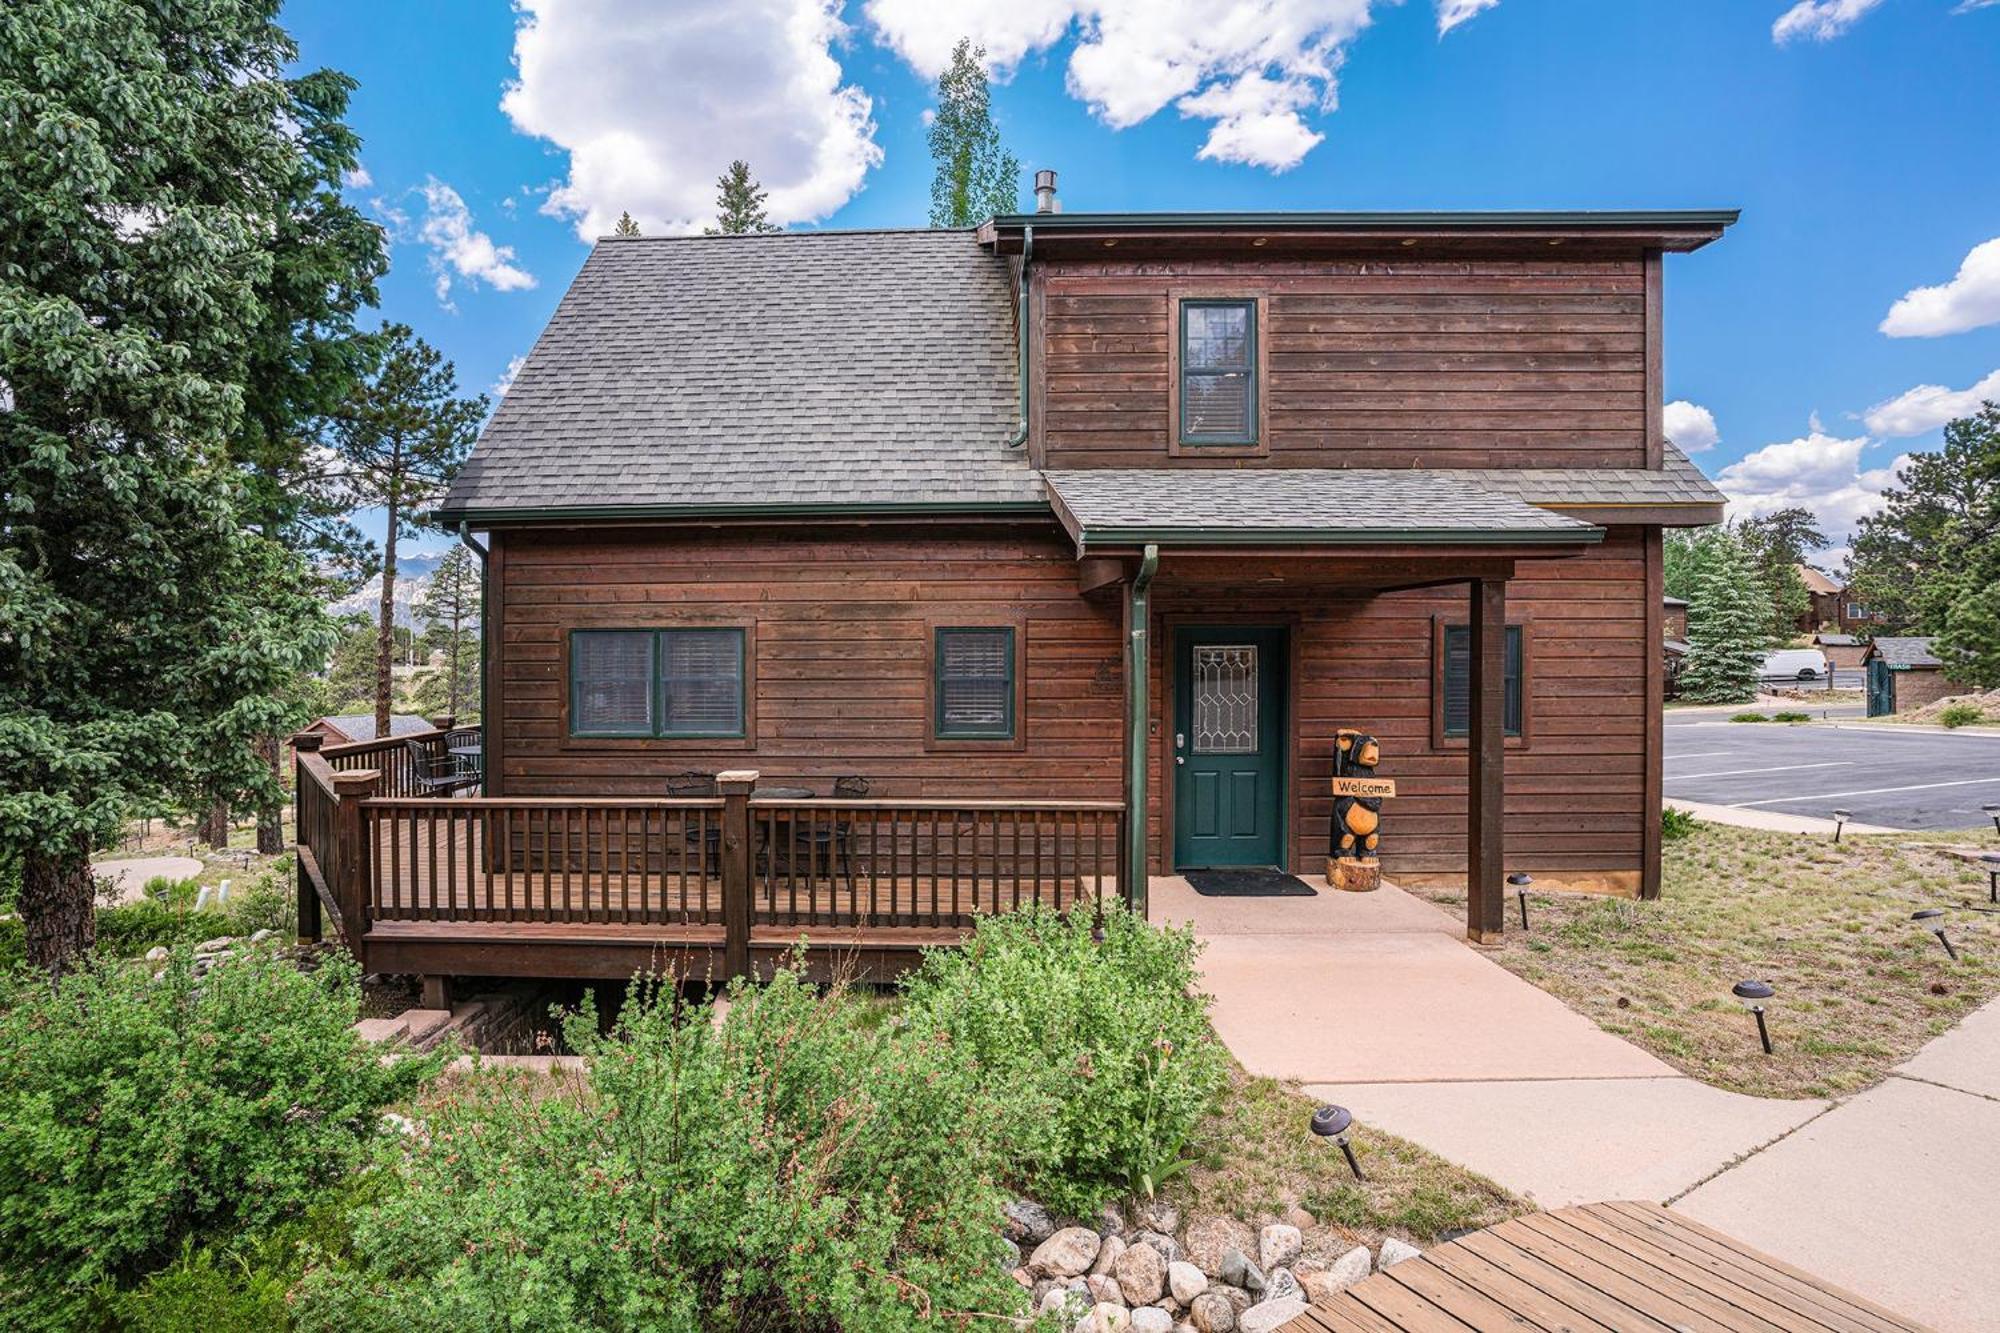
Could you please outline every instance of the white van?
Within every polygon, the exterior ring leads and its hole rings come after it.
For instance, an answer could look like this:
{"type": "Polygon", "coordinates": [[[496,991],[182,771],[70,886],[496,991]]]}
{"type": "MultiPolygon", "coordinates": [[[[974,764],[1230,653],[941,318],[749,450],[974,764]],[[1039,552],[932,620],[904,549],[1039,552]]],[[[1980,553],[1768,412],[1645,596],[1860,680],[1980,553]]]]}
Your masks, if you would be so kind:
{"type": "Polygon", "coordinates": [[[1820,649],[1783,649],[1768,654],[1760,669],[1760,677],[1767,679],[1788,679],[1815,680],[1823,678],[1829,669],[1825,654],[1820,649]]]}

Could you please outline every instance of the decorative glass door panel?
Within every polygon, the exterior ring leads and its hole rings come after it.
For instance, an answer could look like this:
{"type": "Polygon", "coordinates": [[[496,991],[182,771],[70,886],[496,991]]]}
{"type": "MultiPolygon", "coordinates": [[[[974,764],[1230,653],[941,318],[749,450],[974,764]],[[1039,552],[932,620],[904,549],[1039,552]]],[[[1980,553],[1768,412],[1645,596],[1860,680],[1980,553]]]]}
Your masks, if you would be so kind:
{"type": "Polygon", "coordinates": [[[1175,727],[1172,750],[1175,865],[1182,867],[1279,864],[1283,863],[1286,735],[1285,630],[1231,627],[1180,629],[1175,644],[1175,727]]]}

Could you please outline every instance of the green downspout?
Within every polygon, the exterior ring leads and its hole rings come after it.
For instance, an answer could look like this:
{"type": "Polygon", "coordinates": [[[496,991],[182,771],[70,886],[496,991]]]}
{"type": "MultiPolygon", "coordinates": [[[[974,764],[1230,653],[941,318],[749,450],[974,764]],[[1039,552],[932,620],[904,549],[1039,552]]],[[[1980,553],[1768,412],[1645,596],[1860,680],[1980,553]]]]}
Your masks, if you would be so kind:
{"type": "Polygon", "coordinates": [[[467,523],[460,523],[458,531],[459,540],[479,558],[481,572],[479,609],[481,645],[481,676],[479,698],[481,734],[489,724],[488,702],[489,654],[486,650],[487,618],[488,549],[471,537],[467,523]]]}
{"type": "Polygon", "coordinates": [[[1126,736],[1127,748],[1127,792],[1126,845],[1124,850],[1125,894],[1127,905],[1144,919],[1148,910],[1148,822],[1147,775],[1150,661],[1149,642],[1150,599],[1149,590],[1159,562],[1159,546],[1147,544],[1137,571],[1127,589],[1126,623],[1127,627],[1126,667],[1127,695],[1126,736]]]}
{"type": "Polygon", "coordinates": [[[1019,391],[1019,423],[1016,432],[1007,442],[1009,448],[1018,448],[1025,444],[1029,433],[1029,374],[1030,352],[1028,315],[1029,293],[1029,268],[1033,246],[1033,224],[1023,226],[1023,249],[1018,281],[1017,308],[1017,352],[1019,391]]]}

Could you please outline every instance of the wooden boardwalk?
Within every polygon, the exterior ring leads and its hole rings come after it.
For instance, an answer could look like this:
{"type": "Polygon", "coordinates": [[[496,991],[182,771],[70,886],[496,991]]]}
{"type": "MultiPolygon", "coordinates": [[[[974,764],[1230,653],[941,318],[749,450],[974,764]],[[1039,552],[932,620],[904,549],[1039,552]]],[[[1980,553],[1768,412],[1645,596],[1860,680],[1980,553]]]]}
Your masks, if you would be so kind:
{"type": "Polygon", "coordinates": [[[1532,1214],[1443,1244],[1352,1286],[1284,1325],[1284,1333],[1451,1333],[1511,1329],[1564,1333],[1690,1330],[1700,1333],[1922,1333],[1923,1327],[1656,1204],[1617,1202],[1532,1214]]]}

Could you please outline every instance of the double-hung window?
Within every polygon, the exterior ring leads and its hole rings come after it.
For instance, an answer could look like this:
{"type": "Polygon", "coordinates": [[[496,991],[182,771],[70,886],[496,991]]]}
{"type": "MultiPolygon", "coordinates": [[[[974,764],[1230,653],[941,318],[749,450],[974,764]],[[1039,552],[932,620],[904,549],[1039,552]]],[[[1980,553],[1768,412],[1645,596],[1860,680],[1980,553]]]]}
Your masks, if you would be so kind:
{"type": "MultiPolygon", "coordinates": [[[[1441,701],[1442,735],[1449,738],[1467,738],[1470,728],[1471,631],[1468,625],[1446,625],[1442,631],[1443,670],[1442,675],[1443,696],[1441,701]]],[[[1518,738],[1523,735],[1524,654],[1522,625],[1507,625],[1505,633],[1504,666],[1504,730],[1506,736],[1518,738]]]]}
{"type": "Polygon", "coordinates": [[[1014,627],[937,626],[933,631],[932,735],[936,740],[1011,741],[1018,737],[1018,690],[1017,635],[1014,627]]]}
{"type": "Polygon", "coordinates": [[[745,735],[746,634],[741,627],[691,627],[647,630],[577,630],[570,635],[570,734],[576,737],[685,739],[701,738],[739,738],[745,735]]]}
{"type": "Polygon", "coordinates": [[[1253,446],[1258,444],[1257,303],[1254,299],[1183,299],[1179,306],[1178,406],[1177,439],[1182,446],[1253,446]]]}

